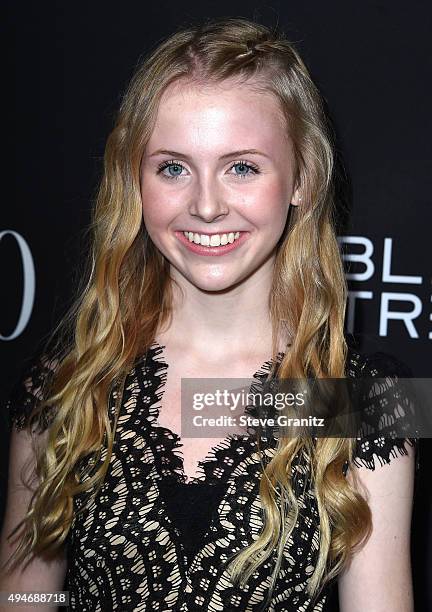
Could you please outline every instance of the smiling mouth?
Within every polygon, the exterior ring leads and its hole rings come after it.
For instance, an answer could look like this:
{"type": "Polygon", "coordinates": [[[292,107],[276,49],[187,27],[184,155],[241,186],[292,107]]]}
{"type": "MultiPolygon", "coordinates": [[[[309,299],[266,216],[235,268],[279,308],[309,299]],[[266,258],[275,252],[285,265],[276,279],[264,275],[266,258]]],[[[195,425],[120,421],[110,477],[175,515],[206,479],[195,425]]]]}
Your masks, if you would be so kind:
{"type": "Polygon", "coordinates": [[[203,246],[207,246],[213,247],[222,246],[233,243],[240,238],[241,235],[245,233],[237,231],[235,232],[220,233],[206,234],[202,234],[185,230],[181,233],[192,243],[203,246]]]}
{"type": "Polygon", "coordinates": [[[184,230],[174,232],[177,238],[184,246],[190,252],[198,256],[223,256],[231,252],[242,248],[251,236],[251,232],[247,231],[241,231],[231,232],[224,234],[200,234],[184,230]]]}

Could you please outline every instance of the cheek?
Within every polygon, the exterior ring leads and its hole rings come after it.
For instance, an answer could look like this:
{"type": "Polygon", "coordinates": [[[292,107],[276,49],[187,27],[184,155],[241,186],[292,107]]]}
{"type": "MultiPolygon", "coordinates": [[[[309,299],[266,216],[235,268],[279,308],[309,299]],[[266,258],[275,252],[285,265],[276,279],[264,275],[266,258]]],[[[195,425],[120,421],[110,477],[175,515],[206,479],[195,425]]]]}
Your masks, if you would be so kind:
{"type": "Polygon", "coordinates": [[[160,223],[163,216],[163,207],[157,205],[156,201],[149,196],[149,194],[145,194],[142,198],[142,203],[143,219],[146,226],[149,227],[156,226],[160,223]]]}
{"type": "Polygon", "coordinates": [[[278,180],[267,184],[250,196],[246,206],[256,223],[262,225],[276,225],[285,220],[288,211],[289,205],[287,189],[278,180]]]}
{"type": "Polygon", "coordinates": [[[147,228],[157,228],[167,223],[172,217],[172,213],[174,209],[173,204],[170,199],[161,193],[160,185],[158,187],[150,181],[147,181],[141,185],[141,197],[143,216],[144,222],[147,228]]]}

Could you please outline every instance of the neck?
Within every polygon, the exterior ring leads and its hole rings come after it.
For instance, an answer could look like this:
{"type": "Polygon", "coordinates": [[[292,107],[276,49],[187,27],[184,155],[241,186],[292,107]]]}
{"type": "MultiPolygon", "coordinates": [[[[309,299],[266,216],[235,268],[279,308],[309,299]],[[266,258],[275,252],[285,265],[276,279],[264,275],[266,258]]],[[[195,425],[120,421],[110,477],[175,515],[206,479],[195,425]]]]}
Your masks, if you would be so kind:
{"type": "MultiPolygon", "coordinates": [[[[173,293],[172,316],[170,327],[157,333],[157,340],[162,344],[169,344],[204,356],[211,361],[216,361],[226,355],[228,346],[231,354],[242,356],[253,354],[270,355],[272,351],[272,325],[269,307],[269,299],[271,288],[271,279],[269,275],[261,275],[239,284],[229,290],[215,292],[203,291],[189,283],[179,282],[184,296],[183,300],[175,284],[173,284],[173,293]]],[[[284,333],[279,340],[277,351],[285,351],[289,339],[284,333]]]]}

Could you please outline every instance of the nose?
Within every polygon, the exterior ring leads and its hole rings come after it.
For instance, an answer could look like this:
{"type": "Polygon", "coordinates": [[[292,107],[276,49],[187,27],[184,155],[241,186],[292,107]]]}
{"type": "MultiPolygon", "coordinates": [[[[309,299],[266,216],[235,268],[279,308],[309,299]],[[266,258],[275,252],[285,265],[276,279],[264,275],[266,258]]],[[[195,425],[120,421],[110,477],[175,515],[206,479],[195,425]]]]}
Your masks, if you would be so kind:
{"type": "Polygon", "coordinates": [[[197,184],[189,204],[189,212],[191,216],[198,217],[205,222],[209,223],[224,217],[228,214],[229,210],[227,205],[224,201],[221,191],[216,184],[212,180],[208,175],[206,178],[202,178],[197,184]]]}

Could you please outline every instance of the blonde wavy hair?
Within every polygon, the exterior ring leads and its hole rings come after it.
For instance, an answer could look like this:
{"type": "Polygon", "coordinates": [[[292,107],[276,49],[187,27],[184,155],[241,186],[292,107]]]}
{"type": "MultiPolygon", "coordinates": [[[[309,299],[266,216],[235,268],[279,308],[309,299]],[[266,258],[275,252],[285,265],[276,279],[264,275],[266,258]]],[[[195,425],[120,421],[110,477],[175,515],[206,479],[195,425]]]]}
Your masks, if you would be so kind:
{"type": "MultiPolygon", "coordinates": [[[[344,322],[347,288],[336,236],[333,140],[320,95],[302,59],[283,34],[248,20],[231,18],[182,28],[156,47],[139,65],[124,95],[114,127],[107,140],[103,174],[97,194],[91,227],[92,238],[87,275],[75,303],[54,333],[64,340],[46,398],[33,409],[35,414],[54,406],[56,410],[45,447],[38,451],[36,472],[40,481],[22,525],[23,535],[11,563],[18,564],[31,554],[54,557],[65,540],[73,518],[73,497],[82,491],[99,490],[109,466],[120,403],[112,427],[107,409],[107,400],[114,385],[121,387],[136,359],[150,347],[159,327],[170,323],[172,291],[168,262],[149,239],[143,220],[140,187],[140,162],[153,128],[161,95],[173,81],[215,83],[231,77],[241,77],[275,96],[286,119],[286,128],[294,147],[297,170],[296,184],[302,189],[302,205],[292,208],[284,232],[278,243],[270,299],[274,358],[281,324],[296,332],[279,368],[279,378],[344,378],[347,347],[344,335],[344,322]],[[77,465],[92,452],[99,459],[103,442],[108,450],[104,461],[85,483],[80,482],[77,465]]],[[[277,549],[273,582],[278,574],[285,544],[297,521],[299,508],[290,480],[292,462],[301,450],[309,459],[320,517],[319,557],[306,589],[315,598],[324,585],[341,571],[354,551],[371,532],[371,514],[366,500],[348,483],[343,473],[343,464],[352,459],[354,438],[320,438],[315,441],[307,437],[280,437],[275,455],[265,467],[260,484],[260,496],[264,514],[264,527],[260,537],[231,560],[232,581],[245,581],[277,549]]]]}

